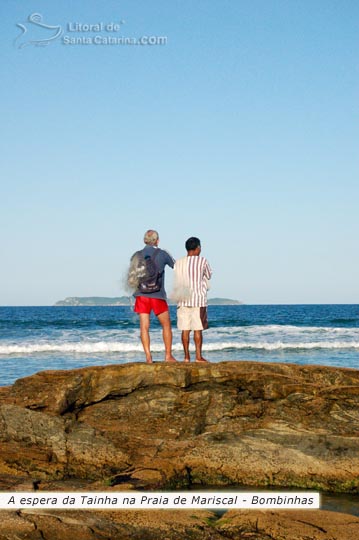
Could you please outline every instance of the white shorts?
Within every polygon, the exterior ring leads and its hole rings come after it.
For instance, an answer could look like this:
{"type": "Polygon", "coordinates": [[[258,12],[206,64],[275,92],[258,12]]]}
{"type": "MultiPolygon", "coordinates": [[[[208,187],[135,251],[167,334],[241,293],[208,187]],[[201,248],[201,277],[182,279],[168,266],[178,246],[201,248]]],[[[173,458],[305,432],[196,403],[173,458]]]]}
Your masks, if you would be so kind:
{"type": "Polygon", "coordinates": [[[179,306],[177,309],[177,326],[179,330],[204,330],[208,328],[207,307],[193,307],[179,306]]]}

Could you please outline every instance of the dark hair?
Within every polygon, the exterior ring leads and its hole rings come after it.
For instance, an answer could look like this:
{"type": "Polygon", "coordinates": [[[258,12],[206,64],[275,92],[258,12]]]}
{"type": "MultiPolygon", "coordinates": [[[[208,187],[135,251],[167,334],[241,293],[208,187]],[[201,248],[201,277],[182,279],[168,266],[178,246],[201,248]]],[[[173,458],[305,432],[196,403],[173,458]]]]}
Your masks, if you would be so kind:
{"type": "Polygon", "coordinates": [[[185,246],[186,250],[189,251],[195,250],[196,248],[201,246],[201,242],[200,242],[199,238],[195,237],[191,237],[186,241],[185,246]]]}

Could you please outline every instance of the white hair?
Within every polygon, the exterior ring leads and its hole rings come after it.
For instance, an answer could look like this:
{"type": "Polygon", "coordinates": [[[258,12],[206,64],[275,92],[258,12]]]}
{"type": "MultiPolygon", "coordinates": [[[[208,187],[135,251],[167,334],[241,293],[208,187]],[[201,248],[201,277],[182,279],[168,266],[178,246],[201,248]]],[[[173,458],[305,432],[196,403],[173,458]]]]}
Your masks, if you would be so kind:
{"type": "Polygon", "coordinates": [[[144,236],[144,243],[147,245],[154,246],[157,242],[159,238],[158,232],[154,230],[150,229],[151,230],[147,230],[144,236]]]}

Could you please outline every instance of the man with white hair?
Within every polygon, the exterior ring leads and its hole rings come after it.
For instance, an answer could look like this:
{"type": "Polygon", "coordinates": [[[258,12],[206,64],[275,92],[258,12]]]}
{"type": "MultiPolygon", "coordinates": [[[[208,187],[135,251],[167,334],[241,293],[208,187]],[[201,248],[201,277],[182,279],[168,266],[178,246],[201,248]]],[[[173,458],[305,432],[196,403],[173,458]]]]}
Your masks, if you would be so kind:
{"type": "Polygon", "coordinates": [[[177,362],[172,353],[172,329],[166,292],[164,287],[165,279],[165,266],[174,267],[175,261],[168,252],[159,248],[159,236],[157,231],[150,229],[145,232],[144,239],[145,247],[141,250],[136,252],[131,258],[130,267],[128,277],[128,284],[134,291],[135,302],[134,311],[139,314],[140,322],[140,332],[141,340],[145,354],[147,363],[152,363],[152,357],[150,347],[150,314],[152,310],[157,317],[162,327],[162,332],[165,349],[165,362],[177,362]]]}

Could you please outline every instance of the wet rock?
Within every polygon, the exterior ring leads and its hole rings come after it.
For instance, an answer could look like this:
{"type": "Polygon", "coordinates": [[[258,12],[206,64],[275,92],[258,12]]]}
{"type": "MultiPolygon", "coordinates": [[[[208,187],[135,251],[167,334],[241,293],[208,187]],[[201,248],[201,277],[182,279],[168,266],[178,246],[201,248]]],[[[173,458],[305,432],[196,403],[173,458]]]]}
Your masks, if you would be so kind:
{"type": "Polygon", "coordinates": [[[0,526],[0,540],[69,540],[73,538],[80,540],[221,540],[224,538],[238,540],[356,540],[359,536],[359,518],[339,513],[320,511],[229,511],[220,518],[212,512],[179,510],[175,511],[163,510],[139,511],[73,511],[27,510],[16,512],[2,511],[0,526]]]}
{"type": "Polygon", "coordinates": [[[196,484],[218,486],[241,484],[256,486],[301,487],[336,491],[359,492],[359,370],[248,362],[225,362],[216,364],[132,364],[92,367],[66,371],[45,371],[19,380],[0,393],[0,474],[33,479],[41,482],[66,479],[99,481],[105,485],[152,489],[186,487],[196,484]]]}
{"type": "Polygon", "coordinates": [[[359,537],[359,519],[349,515],[331,512],[310,510],[293,510],[289,511],[228,511],[223,518],[216,522],[216,529],[229,538],[244,538],[266,540],[355,540],[359,537]]]}

